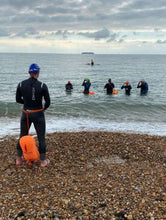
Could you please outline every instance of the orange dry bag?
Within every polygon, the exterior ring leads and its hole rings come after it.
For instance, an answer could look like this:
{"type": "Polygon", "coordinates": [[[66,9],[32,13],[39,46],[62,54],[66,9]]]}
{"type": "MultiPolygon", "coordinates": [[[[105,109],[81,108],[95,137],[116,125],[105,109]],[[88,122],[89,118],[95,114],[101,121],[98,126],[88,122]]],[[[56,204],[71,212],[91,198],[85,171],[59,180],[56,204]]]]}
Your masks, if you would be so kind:
{"type": "Polygon", "coordinates": [[[28,131],[28,135],[26,135],[20,138],[20,141],[19,141],[21,148],[22,149],[24,158],[28,161],[29,165],[33,164],[30,162],[34,161],[32,162],[37,162],[38,159],[40,155],[37,148],[35,140],[32,136],[29,135],[29,119],[28,115],[31,113],[40,112],[38,111],[43,111],[43,109],[42,109],[27,111],[23,109],[23,112],[26,113],[27,119],[27,125],[28,131]]]}
{"type": "Polygon", "coordinates": [[[32,161],[37,162],[38,159],[40,155],[39,154],[38,150],[36,146],[35,140],[32,136],[28,135],[21,137],[20,140],[20,145],[22,149],[24,157],[28,162],[30,166],[32,164],[31,161],[34,160],[32,161]]]}
{"type": "Polygon", "coordinates": [[[112,94],[117,94],[119,92],[117,90],[113,90],[112,94]]]}
{"type": "Polygon", "coordinates": [[[94,95],[96,93],[92,92],[89,92],[89,95],[94,95]]]}

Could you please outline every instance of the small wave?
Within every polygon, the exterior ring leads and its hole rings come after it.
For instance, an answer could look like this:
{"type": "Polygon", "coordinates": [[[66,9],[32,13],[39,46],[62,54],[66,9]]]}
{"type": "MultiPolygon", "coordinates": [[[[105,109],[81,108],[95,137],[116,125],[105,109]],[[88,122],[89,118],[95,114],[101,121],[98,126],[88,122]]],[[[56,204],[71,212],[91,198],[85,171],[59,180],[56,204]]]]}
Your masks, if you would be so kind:
{"type": "MultiPolygon", "coordinates": [[[[166,134],[166,125],[165,123],[143,122],[145,123],[139,122],[119,122],[107,120],[94,120],[90,118],[80,118],[82,117],[76,118],[72,117],[68,118],[62,118],[46,115],[46,132],[48,133],[61,132],[68,132],[89,131],[106,131],[136,133],[165,136],[166,134]]],[[[19,134],[20,130],[20,118],[18,117],[16,118],[0,117],[0,121],[1,127],[0,134],[1,138],[2,136],[19,134]]],[[[36,132],[32,124],[30,131],[32,133],[36,132]]]]}

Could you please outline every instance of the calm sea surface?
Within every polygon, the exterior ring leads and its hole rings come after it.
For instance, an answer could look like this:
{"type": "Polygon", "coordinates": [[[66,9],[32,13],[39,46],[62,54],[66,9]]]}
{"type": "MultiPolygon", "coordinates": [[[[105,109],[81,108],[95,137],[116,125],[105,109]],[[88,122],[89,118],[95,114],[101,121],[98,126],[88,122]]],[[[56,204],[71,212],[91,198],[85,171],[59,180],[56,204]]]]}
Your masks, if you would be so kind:
{"type": "Polygon", "coordinates": [[[37,63],[41,69],[39,80],[45,82],[48,86],[51,98],[51,106],[46,112],[47,128],[47,132],[64,131],[80,131],[85,130],[94,131],[98,130],[109,131],[119,131],[143,133],[162,135],[166,135],[166,94],[165,90],[166,74],[166,55],[84,55],[80,54],[76,55],[62,54],[20,54],[0,53],[0,60],[0,121],[1,127],[0,132],[0,136],[19,133],[19,122],[22,106],[15,102],[15,96],[16,88],[19,82],[29,77],[28,70],[31,63],[37,63]],[[140,90],[136,88],[137,84],[140,79],[145,79],[149,85],[149,91],[147,96],[140,96],[140,90]],[[115,86],[118,91],[118,95],[107,95],[103,88],[110,77],[115,86]],[[82,79],[89,77],[92,85],[90,91],[95,93],[95,95],[83,95],[82,79]],[[126,96],[123,89],[121,91],[121,85],[127,80],[130,82],[133,88],[130,96],[126,96]],[[69,79],[74,87],[72,94],[66,94],[65,89],[65,85],[69,79]],[[93,58],[95,65],[93,66],[87,65],[93,58]]]}

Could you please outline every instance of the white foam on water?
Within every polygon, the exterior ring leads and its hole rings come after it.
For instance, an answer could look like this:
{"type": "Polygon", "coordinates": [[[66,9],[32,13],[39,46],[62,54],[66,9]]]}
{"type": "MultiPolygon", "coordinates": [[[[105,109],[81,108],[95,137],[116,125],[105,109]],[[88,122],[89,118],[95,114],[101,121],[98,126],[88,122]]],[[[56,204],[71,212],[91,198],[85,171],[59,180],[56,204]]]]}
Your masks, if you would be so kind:
{"type": "Polygon", "coordinates": [[[105,120],[106,121],[100,120],[94,120],[86,118],[80,118],[78,119],[55,119],[47,120],[47,132],[69,131],[108,131],[125,132],[147,134],[154,135],[158,135],[165,136],[166,134],[166,124],[146,122],[127,122],[129,123],[123,122],[120,123],[118,122],[109,121],[105,120]]]}
{"type": "Polygon", "coordinates": [[[20,129],[19,128],[19,123],[20,119],[19,118],[15,118],[1,117],[0,120],[0,137],[2,137],[8,135],[14,135],[19,134],[20,129]]]}
{"type": "MultiPolygon", "coordinates": [[[[62,118],[50,117],[46,116],[46,132],[48,133],[61,132],[68,132],[89,131],[109,131],[120,132],[135,133],[146,134],[164,136],[166,135],[166,124],[164,123],[140,122],[116,122],[108,120],[96,120],[88,118],[62,118]]],[[[1,128],[0,131],[0,137],[3,137],[7,135],[19,135],[20,129],[20,118],[2,118],[1,116],[0,121],[1,128]]],[[[30,131],[30,133],[35,133],[35,130],[32,124],[30,131]]]]}

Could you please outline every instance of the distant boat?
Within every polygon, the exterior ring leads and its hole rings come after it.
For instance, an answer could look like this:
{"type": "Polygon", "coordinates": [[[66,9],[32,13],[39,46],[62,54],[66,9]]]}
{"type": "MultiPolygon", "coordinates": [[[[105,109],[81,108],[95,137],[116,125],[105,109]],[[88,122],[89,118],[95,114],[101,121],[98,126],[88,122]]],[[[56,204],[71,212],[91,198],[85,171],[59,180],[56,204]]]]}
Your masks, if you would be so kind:
{"type": "Polygon", "coordinates": [[[94,52],[82,52],[82,54],[94,54],[94,52]]]}

